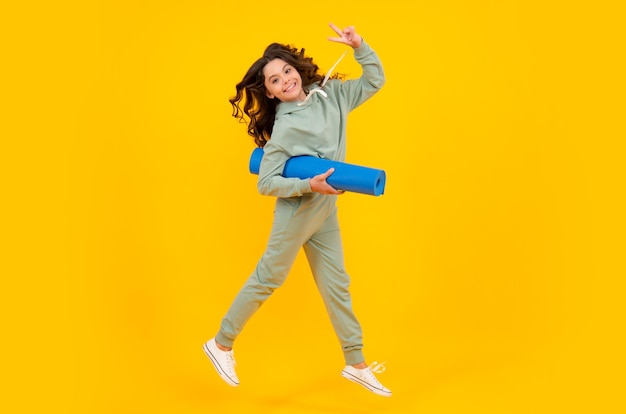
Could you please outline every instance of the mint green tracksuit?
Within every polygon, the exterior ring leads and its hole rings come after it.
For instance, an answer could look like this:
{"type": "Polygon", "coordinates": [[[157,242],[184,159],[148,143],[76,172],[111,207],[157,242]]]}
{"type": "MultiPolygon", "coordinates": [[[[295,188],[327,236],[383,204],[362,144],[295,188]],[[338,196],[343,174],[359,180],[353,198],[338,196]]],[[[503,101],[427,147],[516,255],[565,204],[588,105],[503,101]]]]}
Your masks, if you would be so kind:
{"type": "Polygon", "coordinates": [[[309,155],[345,162],[346,144],[346,124],[348,113],[376,93],[385,83],[381,62],[373,50],[364,42],[353,52],[363,71],[361,78],[345,81],[329,80],[323,89],[327,97],[315,92],[302,107],[293,102],[283,102],[278,105],[272,136],[265,146],[258,179],[258,188],[261,194],[277,197],[271,234],[265,251],[253,272],[235,299],[223,320],[216,339],[219,344],[231,347],[247,321],[273,292],[283,284],[301,247],[303,247],[315,281],[343,350],[347,365],[352,365],[365,361],[362,352],[362,333],[360,325],[353,313],[349,289],[350,279],[344,268],[343,252],[337,216],[336,196],[311,192],[309,179],[287,178],[281,176],[286,161],[292,156],[309,155]]]}

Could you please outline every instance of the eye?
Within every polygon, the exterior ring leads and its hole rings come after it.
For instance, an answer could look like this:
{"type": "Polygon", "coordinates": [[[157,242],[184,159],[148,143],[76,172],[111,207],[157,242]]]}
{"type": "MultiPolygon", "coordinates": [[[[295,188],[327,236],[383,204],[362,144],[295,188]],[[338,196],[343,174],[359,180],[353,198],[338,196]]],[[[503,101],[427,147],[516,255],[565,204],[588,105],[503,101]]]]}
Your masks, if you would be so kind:
{"type": "Polygon", "coordinates": [[[287,68],[285,71],[286,74],[291,73],[289,72],[293,69],[291,68],[287,68]]]}

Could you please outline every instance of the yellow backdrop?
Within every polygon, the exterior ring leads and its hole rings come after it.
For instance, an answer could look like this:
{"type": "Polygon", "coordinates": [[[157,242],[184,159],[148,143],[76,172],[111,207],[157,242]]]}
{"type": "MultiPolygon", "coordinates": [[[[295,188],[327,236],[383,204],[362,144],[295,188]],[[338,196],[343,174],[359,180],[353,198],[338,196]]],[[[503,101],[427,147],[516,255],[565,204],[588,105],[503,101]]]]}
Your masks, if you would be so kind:
{"type": "MultiPolygon", "coordinates": [[[[601,0],[585,6],[570,1],[440,1],[276,2],[136,1],[26,2],[2,12],[4,114],[2,143],[3,251],[3,412],[128,413],[441,413],[618,412],[623,399],[622,283],[624,239],[620,140],[624,87],[619,11],[601,0]],[[273,198],[260,196],[246,165],[254,144],[232,116],[228,100],[245,71],[271,41],[301,46],[327,69],[346,48],[327,41],[330,20],[339,26],[353,25],[378,52],[386,70],[387,86],[350,116],[348,161],[387,170],[387,189],[382,197],[346,193],[339,201],[347,268],[352,278],[355,309],[364,329],[367,361],[388,362],[381,381],[395,392],[391,399],[382,399],[341,378],[342,355],[303,256],[298,258],[288,280],[251,320],[235,346],[241,387],[233,390],[220,380],[202,351],[202,344],[216,333],[223,314],[262,253],[270,229],[273,198]]],[[[352,78],[361,72],[350,57],[336,69],[352,78]]]]}

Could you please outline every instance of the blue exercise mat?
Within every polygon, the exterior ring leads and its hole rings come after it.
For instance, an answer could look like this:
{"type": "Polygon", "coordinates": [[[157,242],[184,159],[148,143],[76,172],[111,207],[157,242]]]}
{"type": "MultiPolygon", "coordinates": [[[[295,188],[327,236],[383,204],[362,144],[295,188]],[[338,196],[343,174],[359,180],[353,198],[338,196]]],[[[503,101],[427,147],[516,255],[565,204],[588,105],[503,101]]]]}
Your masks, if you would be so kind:
{"type": "MultiPolygon", "coordinates": [[[[324,173],[330,168],[334,168],[336,170],[327,178],[327,182],[336,189],[378,196],[384,193],[386,179],[386,175],[384,170],[377,169],[351,164],[305,155],[292,157],[286,163],[282,176],[289,178],[297,178],[306,179],[324,173]]],[[[252,153],[249,164],[249,169],[252,174],[258,174],[262,158],[264,153],[262,148],[256,148],[252,153]]]]}

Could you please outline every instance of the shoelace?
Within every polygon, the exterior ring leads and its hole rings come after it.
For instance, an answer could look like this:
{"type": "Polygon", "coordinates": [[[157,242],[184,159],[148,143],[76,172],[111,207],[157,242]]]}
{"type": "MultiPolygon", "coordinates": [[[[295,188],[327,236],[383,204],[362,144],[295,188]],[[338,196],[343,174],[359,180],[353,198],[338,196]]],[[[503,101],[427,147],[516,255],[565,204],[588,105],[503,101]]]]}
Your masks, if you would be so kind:
{"type": "Polygon", "coordinates": [[[227,367],[231,374],[232,373],[234,372],[234,367],[236,364],[236,362],[234,356],[234,351],[232,350],[228,352],[227,352],[226,356],[227,360],[227,367]]]}
{"type": "Polygon", "coordinates": [[[301,106],[305,104],[314,93],[319,93],[327,99],[327,94],[322,90],[332,73],[335,68],[348,52],[349,51],[345,51],[330,69],[320,85],[312,89],[306,97],[305,100],[296,105],[301,106]]]}
{"type": "Polygon", "coordinates": [[[384,366],[385,362],[379,364],[375,361],[367,367],[369,368],[363,370],[364,375],[368,378],[368,382],[380,388],[384,388],[382,384],[378,380],[374,374],[375,373],[381,373],[385,371],[386,367],[384,366]]]}
{"type": "Polygon", "coordinates": [[[371,372],[376,373],[382,373],[386,371],[386,368],[384,364],[387,362],[385,361],[379,364],[377,361],[374,361],[373,363],[369,365],[369,368],[371,372]]]}

